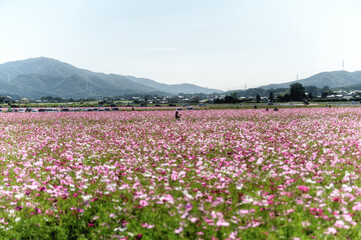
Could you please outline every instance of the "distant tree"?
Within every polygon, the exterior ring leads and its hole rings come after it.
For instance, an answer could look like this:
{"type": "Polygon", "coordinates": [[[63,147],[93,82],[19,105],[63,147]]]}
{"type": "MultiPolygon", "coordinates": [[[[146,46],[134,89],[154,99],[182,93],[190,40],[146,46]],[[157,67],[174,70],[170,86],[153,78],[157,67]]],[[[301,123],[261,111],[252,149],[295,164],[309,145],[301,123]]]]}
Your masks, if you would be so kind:
{"type": "Polygon", "coordinates": [[[257,94],[256,97],[256,101],[258,104],[261,100],[261,98],[259,94],[257,94]]]}
{"type": "Polygon", "coordinates": [[[133,99],[133,103],[135,104],[139,104],[140,103],[139,99],[135,98],[137,99],[133,99]]]}
{"type": "Polygon", "coordinates": [[[268,101],[269,100],[271,102],[275,101],[274,100],[274,96],[272,90],[269,95],[268,101]]]}
{"type": "Polygon", "coordinates": [[[245,97],[247,98],[249,96],[256,96],[258,94],[261,96],[265,96],[267,95],[265,90],[262,88],[250,88],[246,90],[245,93],[245,97]]]}
{"type": "Polygon", "coordinates": [[[233,97],[234,96],[226,95],[224,99],[224,102],[227,103],[237,103],[238,99],[233,97]]]}
{"type": "Polygon", "coordinates": [[[290,85],[290,100],[293,101],[302,101],[305,96],[305,88],[301,85],[303,84],[297,83],[295,83],[290,85]]]}
{"type": "Polygon", "coordinates": [[[311,94],[316,96],[320,94],[320,90],[315,86],[311,85],[313,86],[305,86],[305,91],[309,93],[313,93],[311,94]]]}
{"type": "Polygon", "coordinates": [[[64,99],[60,98],[62,97],[57,97],[47,96],[45,97],[41,97],[41,100],[45,100],[52,103],[57,103],[64,102],[64,99]]]}
{"type": "Polygon", "coordinates": [[[215,98],[214,101],[214,103],[219,104],[225,103],[225,99],[221,98],[215,98]]]}
{"type": "Polygon", "coordinates": [[[238,98],[238,94],[235,90],[234,92],[230,93],[230,96],[234,98],[238,98]]]}
{"type": "Polygon", "coordinates": [[[181,102],[181,101],[178,96],[172,96],[169,100],[170,103],[177,103],[181,102]]]}
{"type": "Polygon", "coordinates": [[[153,99],[151,95],[144,94],[146,95],[144,95],[144,99],[147,103],[148,100],[152,100],[153,99]]]}
{"type": "Polygon", "coordinates": [[[200,99],[200,97],[198,96],[193,96],[191,99],[191,103],[199,103],[200,99]]]}
{"type": "Polygon", "coordinates": [[[277,95],[277,101],[280,102],[286,102],[291,101],[291,97],[290,93],[286,93],[282,95],[282,94],[277,95]]]}
{"type": "Polygon", "coordinates": [[[322,92],[325,92],[330,91],[330,87],[326,85],[322,88],[322,92]]]}
{"type": "Polygon", "coordinates": [[[55,97],[54,100],[55,102],[60,103],[64,102],[64,100],[60,97],[55,97]]]}
{"type": "Polygon", "coordinates": [[[314,99],[313,98],[312,92],[309,92],[308,95],[308,99],[310,100],[314,99]]]}
{"type": "Polygon", "coordinates": [[[322,90],[321,94],[321,98],[325,98],[329,95],[331,95],[334,93],[330,90],[329,85],[328,87],[327,85],[323,87],[322,90]]]}

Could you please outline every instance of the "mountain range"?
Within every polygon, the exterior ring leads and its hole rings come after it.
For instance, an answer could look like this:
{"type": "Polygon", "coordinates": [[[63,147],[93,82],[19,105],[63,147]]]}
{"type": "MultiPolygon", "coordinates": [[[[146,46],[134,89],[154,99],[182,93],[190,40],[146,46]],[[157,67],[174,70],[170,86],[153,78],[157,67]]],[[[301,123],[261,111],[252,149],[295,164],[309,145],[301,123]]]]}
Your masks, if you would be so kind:
{"type": "MultiPolygon", "coordinates": [[[[159,83],[151,79],[113,74],[98,73],[83,69],[78,68],[71,65],[51,58],[40,57],[24,60],[4,63],[0,65],[0,95],[5,95],[26,97],[34,99],[49,96],[67,98],[80,98],[110,96],[120,96],[128,94],[145,94],[170,95],[176,95],[180,93],[190,94],[199,93],[225,93],[220,90],[214,89],[210,89],[192,84],[167,84],[159,83]]],[[[351,89],[361,89],[361,71],[350,72],[344,71],[334,71],[330,72],[322,72],[307,78],[278,84],[272,84],[259,87],[265,89],[288,88],[293,83],[298,82],[305,86],[315,86],[319,88],[327,86],[331,88],[348,87],[351,89]]]]}
{"type": "Polygon", "coordinates": [[[361,71],[350,72],[344,71],[333,71],[329,72],[322,72],[307,78],[294,81],[286,82],[288,83],[272,84],[259,87],[265,89],[288,88],[292,84],[297,82],[302,84],[304,86],[315,86],[319,88],[323,88],[324,86],[328,86],[331,88],[336,88],[343,87],[347,88],[356,85],[361,84],[361,71]]]}
{"type": "Polygon", "coordinates": [[[44,96],[48,96],[68,98],[80,98],[106,96],[119,96],[127,94],[147,94],[170,95],[176,95],[180,93],[190,94],[199,93],[221,93],[222,91],[215,89],[210,89],[191,84],[172,84],[172,85],[160,83],[150,79],[111,74],[98,73],[83,69],[77,68],[69,64],[50,58],[41,57],[24,60],[4,63],[0,65],[0,95],[15,95],[32,98],[39,98],[44,96]]]}

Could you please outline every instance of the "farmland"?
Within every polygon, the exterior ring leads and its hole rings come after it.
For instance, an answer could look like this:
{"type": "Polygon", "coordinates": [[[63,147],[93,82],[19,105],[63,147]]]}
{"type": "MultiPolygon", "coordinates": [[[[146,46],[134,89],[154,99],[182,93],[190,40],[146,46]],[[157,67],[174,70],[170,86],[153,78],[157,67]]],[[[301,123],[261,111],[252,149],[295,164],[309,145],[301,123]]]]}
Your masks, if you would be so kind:
{"type": "Polygon", "coordinates": [[[267,112],[260,109],[182,111],[180,121],[174,120],[174,111],[97,112],[0,114],[0,235],[7,239],[222,239],[332,239],[361,239],[361,139],[361,108],[295,108],[267,112]]]}

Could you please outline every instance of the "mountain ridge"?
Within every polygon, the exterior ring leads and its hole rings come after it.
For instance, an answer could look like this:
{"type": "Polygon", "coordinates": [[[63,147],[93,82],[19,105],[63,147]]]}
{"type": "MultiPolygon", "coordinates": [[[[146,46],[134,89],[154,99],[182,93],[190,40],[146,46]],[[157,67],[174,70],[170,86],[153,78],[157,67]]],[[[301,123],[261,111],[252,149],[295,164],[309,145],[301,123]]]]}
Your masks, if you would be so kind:
{"type": "Polygon", "coordinates": [[[315,86],[321,88],[325,86],[329,86],[331,88],[344,87],[356,84],[361,84],[361,71],[350,72],[342,70],[343,71],[327,71],[318,73],[307,78],[292,81],[284,83],[264,85],[259,88],[269,89],[274,88],[272,89],[279,88],[288,88],[290,84],[296,83],[300,83],[304,86],[315,86]]]}
{"type": "Polygon", "coordinates": [[[115,74],[108,74],[90,71],[90,70],[78,68],[70,64],[55,59],[43,57],[14,61],[0,64],[0,94],[6,95],[13,94],[31,98],[38,98],[43,96],[66,97],[80,98],[85,97],[110,96],[119,96],[127,94],[149,94],[176,95],[179,93],[209,93],[216,92],[221,93],[222,91],[215,89],[210,89],[191,84],[163,84],[147,78],[140,78],[115,74]]]}

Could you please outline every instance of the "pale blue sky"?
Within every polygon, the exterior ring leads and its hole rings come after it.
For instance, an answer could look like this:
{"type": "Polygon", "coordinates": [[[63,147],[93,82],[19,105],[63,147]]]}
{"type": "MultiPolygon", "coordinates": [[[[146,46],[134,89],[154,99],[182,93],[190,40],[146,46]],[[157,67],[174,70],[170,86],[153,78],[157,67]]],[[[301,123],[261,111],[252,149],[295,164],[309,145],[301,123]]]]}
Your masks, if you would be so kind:
{"type": "Polygon", "coordinates": [[[324,71],[340,70],[344,59],[346,70],[351,71],[361,70],[361,1],[357,0],[210,0],[0,0],[0,63],[42,56],[53,58],[93,71],[150,78],[159,82],[171,84],[188,82],[206,87],[224,90],[255,87],[271,83],[279,83],[295,80],[298,73],[300,79],[324,71]]]}

